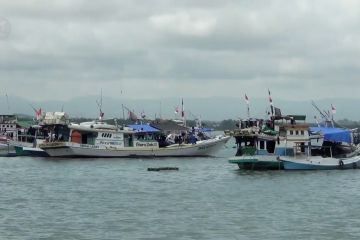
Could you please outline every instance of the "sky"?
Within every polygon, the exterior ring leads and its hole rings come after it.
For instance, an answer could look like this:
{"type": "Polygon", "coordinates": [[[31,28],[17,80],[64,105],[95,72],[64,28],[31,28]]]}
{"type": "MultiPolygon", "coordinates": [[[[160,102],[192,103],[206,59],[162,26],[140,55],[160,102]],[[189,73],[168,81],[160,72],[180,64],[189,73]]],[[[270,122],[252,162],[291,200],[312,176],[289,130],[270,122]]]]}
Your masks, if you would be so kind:
{"type": "Polygon", "coordinates": [[[184,97],[247,96],[251,98],[266,97],[268,88],[279,99],[299,100],[331,98],[358,98],[360,63],[360,1],[354,0],[216,0],[91,0],[45,0],[0,0],[0,94],[19,96],[36,101],[59,100],[68,100],[76,97],[99,94],[102,89],[104,95],[117,98],[152,99],[171,97],[184,97]]]}

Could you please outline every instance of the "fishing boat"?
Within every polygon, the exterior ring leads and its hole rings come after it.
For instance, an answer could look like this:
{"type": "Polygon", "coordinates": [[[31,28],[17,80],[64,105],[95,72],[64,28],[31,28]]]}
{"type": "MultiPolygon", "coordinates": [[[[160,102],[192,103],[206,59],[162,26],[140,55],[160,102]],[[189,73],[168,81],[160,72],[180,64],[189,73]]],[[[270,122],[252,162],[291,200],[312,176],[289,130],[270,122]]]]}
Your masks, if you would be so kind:
{"type": "Polygon", "coordinates": [[[284,168],[282,161],[278,161],[280,156],[284,156],[293,155],[295,145],[300,145],[302,151],[305,151],[303,146],[308,142],[316,138],[321,139],[322,135],[312,135],[309,131],[309,125],[305,123],[306,116],[300,115],[291,115],[283,116],[279,115],[269,120],[255,119],[248,119],[239,123],[239,129],[236,129],[233,134],[236,140],[237,148],[236,156],[229,159],[230,163],[238,165],[240,169],[261,170],[276,170],[284,168]]]}
{"type": "Polygon", "coordinates": [[[38,146],[44,142],[49,142],[63,138],[67,134],[68,130],[67,126],[69,123],[69,116],[64,112],[45,112],[41,117],[37,118],[37,124],[30,126],[24,134],[18,135],[16,140],[10,140],[9,143],[10,146],[14,147],[16,155],[20,156],[46,157],[49,156],[45,151],[38,147],[38,146]]]}
{"type": "Polygon", "coordinates": [[[159,130],[150,126],[144,127],[141,130],[128,127],[121,127],[105,123],[101,121],[87,122],[89,123],[71,124],[68,125],[69,131],[69,135],[61,141],[44,142],[38,146],[52,157],[159,157],[180,156],[184,157],[197,156],[211,156],[224,146],[230,137],[221,135],[210,139],[193,142],[186,141],[184,137],[176,143],[168,145],[162,143],[166,138],[159,130]]]}
{"type": "Polygon", "coordinates": [[[359,157],[360,149],[358,148],[352,152],[351,157],[341,157],[339,158],[332,155],[332,149],[333,148],[329,147],[330,156],[324,155],[315,155],[317,156],[312,155],[311,145],[305,146],[308,150],[304,152],[298,151],[299,147],[297,144],[294,148],[294,154],[291,156],[283,156],[279,157],[279,161],[281,161],[283,165],[285,170],[323,170],[346,169],[356,169],[360,167],[360,155],[359,157]]]}
{"type": "Polygon", "coordinates": [[[308,156],[299,158],[293,157],[280,157],[280,161],[281,161],[283,165],[285,170],[325,170],[346,169],[356,169],[360,167],[360,156],[356,156],[349,158],[336,158],[332,157],[312,156],[308,156]]]}
{"type": "Polygon", "coordinates": [[[24,125],[26,125],[24,122],[20,123],[17,116],[12,114],[11,115],[7,114],[5,115],[0,115],[0,155],[3,156],[14,156],[15,154],[14,146],[10,144],[11,142],[16,141],[19,137],[21,135],[25,132],[26,128],[24,125]]]}

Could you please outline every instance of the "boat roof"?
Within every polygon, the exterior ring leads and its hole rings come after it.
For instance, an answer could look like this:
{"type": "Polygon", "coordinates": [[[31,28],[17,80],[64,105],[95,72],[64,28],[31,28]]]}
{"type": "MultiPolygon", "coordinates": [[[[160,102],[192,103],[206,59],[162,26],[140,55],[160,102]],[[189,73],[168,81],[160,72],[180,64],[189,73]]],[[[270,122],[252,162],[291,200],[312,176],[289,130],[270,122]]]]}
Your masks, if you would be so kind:
{"type": "Polygon", "coordinates": [[[150,124],[151,126],[162,131],[187,131],[188,129],[187,127],[181,126],[175,122],[171,120],[156,120],[150,124]]]}
{"type": "Polygon", "coordinates": [[[320,127],[311,127],[310,130],[311,133],[322,133],[324,136],[324,141],[337,142],[343,142],[352,143],[351,130],[347,129],[338,128],[320,127]]]}
{"type": "Polygon", "coordinates": [[[130,133],[134,133],[134,131],[128,128],[120,129],[109,127],[99,126],[95,124],[93,125],[84,124],[82,125],[80,124],[70,123],[68,126],[70,129],[87,132],[115,132],[130,133]]]}
{"type": "Polygon", "coordinates": [[[41,124],[44,125],[65,125],[69,123],[69,117],[67,113],[63,112],[46,112],[44,117],[42,120],[41,124]]]}
{"type": "Polygon", "coordinates": [[[145,124],[132,124],[134,125],[129,125],[127,126],[133,129],[138,132],[146,132],[150,133],[159,132],[160,130],[149,125],[145,124]]]}

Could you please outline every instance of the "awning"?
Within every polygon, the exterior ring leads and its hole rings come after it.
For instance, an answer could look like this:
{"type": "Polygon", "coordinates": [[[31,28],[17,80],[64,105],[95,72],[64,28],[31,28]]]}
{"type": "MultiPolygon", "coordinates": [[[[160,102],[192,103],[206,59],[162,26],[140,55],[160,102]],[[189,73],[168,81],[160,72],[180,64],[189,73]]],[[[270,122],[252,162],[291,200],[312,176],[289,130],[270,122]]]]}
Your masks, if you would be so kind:
{"type": "Polygon", "coordinates": [[[320,133],[324,135],[324,141],[337,142],[343,142],[352,143],[351,130],[347,129],[336,128],[320,127],[311,127],[310,130],[311,133],[320,133]]]}

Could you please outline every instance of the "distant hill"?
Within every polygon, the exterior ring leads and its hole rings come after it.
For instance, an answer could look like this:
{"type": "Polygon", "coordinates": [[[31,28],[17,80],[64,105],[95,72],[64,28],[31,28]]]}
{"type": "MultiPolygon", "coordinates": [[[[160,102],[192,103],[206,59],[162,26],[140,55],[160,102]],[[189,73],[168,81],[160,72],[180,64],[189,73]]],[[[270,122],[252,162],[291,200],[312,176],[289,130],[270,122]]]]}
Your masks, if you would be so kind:
{"type": "MultiPolygon", "coordinates": [[[[20,97],[13,96],[9,96],[9,106],[6,99],[0,99],[0,113],[4,114],[13,113],[20,113],[35,116],[30,104],[36,108],[40,107],[47,111],[59,111],[64,110],[72,117],[81,117],[94,118],[98,116],[98,109],[96,101],[100,96],[91,96],[79,97],[66,101],[55,101],[57,100],[37,102],[20,97]]],[[[193,119],[197,116],[201,115],[201,119],[218,121],[226,119],[247,118],[246,105],[242,97],[222,97],[200,98],[188,98],[184,99],[184,105],[186,114],[188,119],[193,119]]],[[[110,118],[115,117],[122,118],[123,114],[122,108],[122,104],[134,111],[139,115],[143,110],[149,118],[159,117],[160,115],[164,118],[176,118],[174,111],[176,106],[181,107],[181,98],[143,99],[134,99],[114,98],[105,96],[103,99],[103,110],[106,118],[110,118]]],[[[334,104],[337,109],[336,119],[341,119],[360,120],[360,112],[357,107],[360,105],[360,99],[333,99],[329,98],[316,101],[317,105],[322,109],[330,109],[330,104],[334,104]]],[[[317,113],[311,104],[311,100],[295,100],[291,101],[278,99],[274,98],[274,105],[281,108],[283,114],[305,114],[309,122],[314,121],[314,117],[317,113]]],[[[251,116],[258,117],[265,117],[269,107],[268,101],[265,99],[251,99],[250,108],[251,116]]],[[[127,117],[127,111],[125,111],[125,117],[127,117]]]]}

